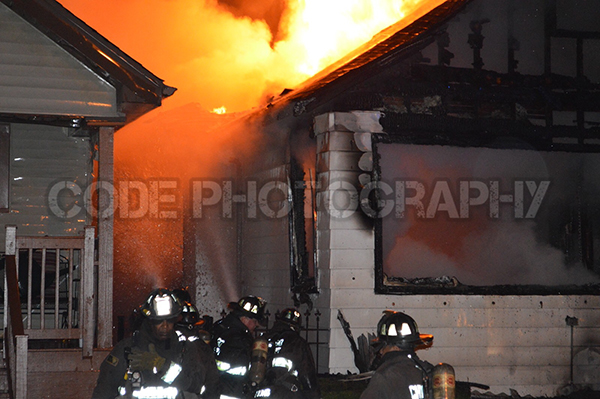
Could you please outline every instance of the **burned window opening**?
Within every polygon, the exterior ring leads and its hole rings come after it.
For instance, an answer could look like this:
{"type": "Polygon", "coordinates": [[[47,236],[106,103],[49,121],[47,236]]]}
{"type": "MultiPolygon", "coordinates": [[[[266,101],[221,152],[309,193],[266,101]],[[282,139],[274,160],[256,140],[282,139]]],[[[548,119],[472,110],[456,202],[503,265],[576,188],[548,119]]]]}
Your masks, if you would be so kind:
{"type": "Polygon", "coordinates": [[[9,211],[10,179],[10,125],[6,124],[0,124],[0,213],[5,213],[9,211]]]}
{"type": "Polygon", "coordinates": [[[308,304],[312,308],[312,301],[309,295],[317,292],[315,277],[315,247],[314,242],[316,222],[313,210],[314,198],[313,176],[304,171],[296,159],[292,158],[290,165],[291,211],[289,215],[290,257],[290,283],[295,305],[308,304]],[[311,209],[305,210],[307,202],[311,209]],[[311,197],[307,201],[307,194],[311,197]]]}
{"type": "MultiPolygon", "coordinates": [[[[533,282],[505,284],[501,283],[475,284],[463,281],[452,273],[427,273],[417,276],[398,273],[390,273],[386,258],[386,239],[389,243],[390,237],[386,236],[386,219],[380,214],[375,219],[375,292],[381,294],[454,294],[477,295],[516,295],[599,294],[600,283],[592,279],[585,282],[572,283],[566,280],[561,285],[548,283],[540,276],[539,283],[533,282]]],[[[586,201],[591,195],[588,190],[596,190],[597,185],[591,188],[582,183],[577,185],[580,189],[574,195],[575,200],[569,203],[570,208],[563,212],[562,217],[553,217],[536,223],[543,224],[546,232],[546,244],[551,251],[560,250],[568,269],[567,273],[574,273],[578,270],[573,265],[577,262],[597,277],[600,273],[600,266],[594,256],[594,243],[600,239],[600,231],[597,227],[600,213],[592,210],[598,208],[586,201]],[[570,234],[563,233],[562,229],[571,230],[570,234]],[[564,237],[572,237],[570,241],[564,237]]],[[[464,149],[467,153],[472,149],[483,149],[500,153],[515,151],[511,147],[520,148],[514,144],[520,142],[522,147],[527,147],[533,156],[545,156],[552,160],[577,159],[586,156],[594,161],[593,165],[597,165],[600,158],[596,148],[585,154],[580,154],[582,147],[574,145],[576,152],[570,153],[560,152],[540,151],[517,137],[513,137],[500,146],[477,144],[468,145],[466,140],[444,140],[444,145],[435,147],[447,149],[464,149]]],[[[414,130],[395,135],[374,135],[374,166],[373,179],[377,182],[386,182],[386,167],[381,165],[386,161],[384,146],[403,146],[422,154],[425,148],[430,147],[425,141],[410,145],[410,137],[417,137],[421,132],[414,130]]],[[[380,213],[387,198],[381,195],[382,190],[375,190],[376,198],[375,204],[380,204],[380,213]]],[[[401,158],[410,153],[405,151],[394,152],[394,158],[401,158]]],[[[583,173],[579,177],[584,180],[592,178],[583,173]]],[[[547,211],[545,215],[556,215],[555,211],[547,211]]],[[[564,203],[569,201],[562,199],[559,203],[564,209],[564,203]]],[[[431,224],[424,231],[435,226],[431,224]]],[[[555,181],[559,185],[565,182],[555,181]]]]}

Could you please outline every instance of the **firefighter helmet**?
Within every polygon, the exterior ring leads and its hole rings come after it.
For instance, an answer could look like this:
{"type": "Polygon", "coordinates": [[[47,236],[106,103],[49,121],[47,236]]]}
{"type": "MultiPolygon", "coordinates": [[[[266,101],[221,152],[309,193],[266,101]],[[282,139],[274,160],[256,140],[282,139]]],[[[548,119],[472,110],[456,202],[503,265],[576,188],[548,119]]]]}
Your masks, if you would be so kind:
{"type": "Polygon", "coordinates": [[[180,315],[182,310],[182,304],[172,291],[164,288],[158,288],[150,293],[145,302],[141,305],[140,310],[141,314],[147,318],[153,320],[163,320],[172,319],[180,315]]]}
{"type": "Polygon", "coordinates": [[[182,306],[181,315],[182,315],[181,319],[177,323],[177,327],[183,327],[189,329],[193,329],[195,324],[199,321],[199,316],[197,308],[193,304],[191,299],[191,295],[189,294],[188,287],[178,288],[173,290],[173,294],[178,298],[182,306]]]}
{"type": "Polygon", "coordinates": [[[177,323],[178,327],[183,327],[191,330],[200,320],[197,308],[189,302],[183,302],[182,304],[181,319],[177,323]]]}
{"type": "Polygon", "coordinates": [[[267,302],[260,297],[250,295],[243,297],[237,302],[229,302],[228,308],[239,315],[259,320],[261,323],[264,319],[265,309],[267,302]]]}
{"type": "Polygon", "coordinates": [[[300,330],[302,323],[302,318],[301,314],[297,309],[293,308],[287,308],[280,312],[276,316],[277,320],[284,322],[290,325],[292,329],[297,331],[300,330]]]}
{"type": "Polygon", "coordinates": [[[417,324],[413,318],[404,313],[390,310],[386,310],[377,325],[377,336],[373,341],[374,344],[390,344],[398,346],[402,348],[411,349],[415,349],[418,347],[427,347],[431,345],[433,341],[433,336],[428,334],[420,334],[418,328],[417,324]]]}
{"type": "Polygon", "coordinates": [[[191,295],[190,295],[189,291],[189,287],[186,286],[186,287],[174,289],[173,294],[179,299],[181,303],[186,303],[184,302],[192,303],[191,295]]]}

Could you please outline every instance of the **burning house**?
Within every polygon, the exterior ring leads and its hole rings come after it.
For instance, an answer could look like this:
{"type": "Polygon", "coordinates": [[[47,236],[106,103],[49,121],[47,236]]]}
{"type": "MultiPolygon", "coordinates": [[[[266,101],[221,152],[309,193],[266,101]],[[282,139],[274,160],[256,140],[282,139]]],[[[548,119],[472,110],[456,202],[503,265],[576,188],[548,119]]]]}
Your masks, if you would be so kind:
{"type": "MultiPolygon", "coordinates": [[[[146,208],[120,201],[115,212],[122,217],[114,227],[112,214],[85,213],[84,192],[96,180],[112,183],[114,131],[161,104],[174,90],[52,0],[0,0],[0,85],[0,252],[28,257],[24,270],[34,272],[34,250],[41,254],[39,280],[20,293],[24,315],[38,324],[7,328],[6,345],[15,392],[37,398],[50,390],[63,399],[75,380],[82,392],[90,389],[100,360],[113,342],[113,290],[134,291],[124,283],[142,283],[119,270],[113,282],[113,239],[133,242],[124,230],[135,224],[134,214],[149,213],[163,225],[159,232],[148,222],[149,240],[158,241],[171,263],[162,266],[153,285],[177,278],[176,240],[183,240],[183,276],[201,311],[218,318],[226,303],[248,293],[267,298],[271,312],[291,305],[321,314],[320,325],[309,324],[320,373],[360,372],[348,337],[337,317],[343,313],[355,337],[370,337],[384,308],[404,311],[435,336],[434,346],[420,356],[433,363],[446,362],[455,368],[458,380],[485,383],[493,393],[552,395],[566,386],[600,388],[598,339],[600,270],[598,207],[600,88],[598,11],[590,1],[544,0],[517,1],[467,0],[436,0],[417,3],[402,20],[378,33],[368,42],[298,86],[284,90],[261,107],[236,118],[198,117],[199,110],[192,105],[170,119],[145,121],[162,132],[175,125],[188,133],[178,160],[162,159],[165,171],[151,170],[156,180],[124,175],[124,189],[133,192],[147,182],[156,200],[146,208]],[[25,337],[76,342],[77,350],[12,353],[25,337]],[[185,211],[166,227],[174,211],[173,186],[184,192],[185,211]],[[214,138],[223,142],[218,153],[206,142],[214,138]],[[198,138],[207,125],[219,125],[208,135],[198,138]],[[198,157],[211,167],[197,173],[198,157]],[[56,202],[44,202],[55,187],[56,202]],[[175,239],[168,233],[183,224],[175,239]]],[[[143,138],[135,142],[137,151],[164,145],[143,138]]],[[[151,252],[137,241],[123,262],[135,264],[133,251],[151,252]]],[[[112,198],[99,195],[100,209],[110,208],[112,198]]],[[[137,264],[126,272],[147,271],[137,264]]]]}
{"type": "Polygon", "coordinates": [[[391,25],[355,51],[297,87],[285,90],[265,106],[219,129],[251,139],[254,155],[242,152],[227,161],[217,179],[197,179],[190,183],[190,214],[185,226],[184,271],[199,301],[216,316],[225,302],[249,293],[266,298],[272,311],[294,304],[303,309],[317,309],[323,314],[319,354],[320,373],[358,372],[347,336],[336,316],[341,310],[356,336],[372,334],[383,309],[404,310],[436,338],[433,347],[420,356],[430,361],[452,363],[459,380],[486,383],[495,394],[514,390],[523,395],[552,395],[571,383],[599,388],[600,377],[597,373],[600,276],[598,192],[600,167],[600,90],[598,10],[592,2],[580,1],[576,7],[566,0],[503,1],[449,0],[429,11],[391,25]]]}

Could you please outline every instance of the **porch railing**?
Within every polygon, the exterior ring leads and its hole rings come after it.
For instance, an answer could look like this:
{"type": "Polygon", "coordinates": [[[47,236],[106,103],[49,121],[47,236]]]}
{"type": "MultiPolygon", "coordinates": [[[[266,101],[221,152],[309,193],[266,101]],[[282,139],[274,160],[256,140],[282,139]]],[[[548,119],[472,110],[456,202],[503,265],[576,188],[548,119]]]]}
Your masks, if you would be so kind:
{"type": "MultiPolygon", "coordinates": [[[[81,348],[83,357],[91,356],[94,345],[95,321],[94,282],[94,227],[86,227],[83,236],[67,237],[39,237],[17,236],[16,226],[6,226],[6,241],[7,255],[11,255],[7,249],[13,248],[18,280],[17,297],[20,301],[24,333],[31,340],[76,340],[81,348]]],[[[7,326],[13,323],[7,318],[8,312],[4,312],[4,325],[7,326]]],[[[8,309],[8,295],[4,297],[4,309],[8,309]]]]}

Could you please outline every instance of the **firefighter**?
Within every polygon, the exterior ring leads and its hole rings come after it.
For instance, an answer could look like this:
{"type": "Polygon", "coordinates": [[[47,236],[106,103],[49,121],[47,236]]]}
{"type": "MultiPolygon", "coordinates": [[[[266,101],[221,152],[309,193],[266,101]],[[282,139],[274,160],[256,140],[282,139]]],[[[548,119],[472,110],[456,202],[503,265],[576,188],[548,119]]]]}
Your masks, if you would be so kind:
{"type": "Polygon", "coordinates": [[[198,337],[208,345],[211,352],[210,343],[210,331],[212,327],[212,317],[205,315],[201,318],[198,311],[197,307],[193,304],[187,287],[174,290],[173,292],[182,304],[182,308],[181,317],[175,325],[175,329],[179,331],[189,339],[195,340],[198,337]]]}
{"type": "Polygon", "coordinates": [[[198,331],[203,323],[200,319],[197,308],[190,302],[186,301],[181,301],[182,305],[182,309],[181,316],[175,325],[175,329],[179,331],[183,334],[189,337],[197,336],[198,331]]]}
{"type": "Polygon", "coordinates": [[[237,302],[228,303],[229,314],[213,325],[211,343],[214,351],[217,365],[219,371],[222,394],[223,398],[243,398],[251,396],[248,373],[251,361],[251,356],[254,339],[254,333],[257,327],[265,321],[265,311],[266,301],[256,296],[244,296],[237,302]]]}
{"type": "Polygon", "coordinates": [[[180,334],[180,339],[186,338],[190,345],[197,345],[201,358],[201,362],[206,365],[206,373],[205,378],[208,386],[214,387],[218,387],[219,383],[219,376],[212,348],[210,345],[209,333],[205,328],[206,324],[206,319],[201,319],[197,307],[193,304],[187,287],[173,290],[173,294],[179,299],[182,305],[181,315],[173,328],[180,334]]]}
{"type": "Polygon", "coordinates": [[[268,397],[276,399],[296,398],[303,399],[317,399],[321,397],[315,365],[310,347],[304,338],[300,336],[302,320],[300,312],[293,308],[288,308],[276,314],[276,321],[273,326],[265,335],[268,342],[267,370],[264,381],[255,392],[255,398],[268,397]]]}
{"type": "Polygon", "coordinates": [[[210,381],[210,370],[213,365],[214,358],[206,358],[200,351],[198,346],[191,343],[180,333],[173,328],[181,315],[182,305],[173,292],[164,288],[160,288],[151,292],[147,299],[138,309],[143,318],[139,328],[132,336],[120,341],[102,363],[97,383],[92,395],[92,399],[113,399],[117,397],[134,398],[174,399],[193,398],[218,398],[218,381],[214,378],[210,381]]]}
{"type": "Polygon", "coordinates": [[[413,318],[401,312],[386,310],[377,325],[377,336],[373,341],[373,346],[379,356],[374,373],[367,387],[360,396],[361,399],[422,399],[430,397],[430,377],[433,365],[419,359],[415,352],[418,349],[431,346],[433,340],[433,336],[419,333],[417,324],[413,318]]]}

